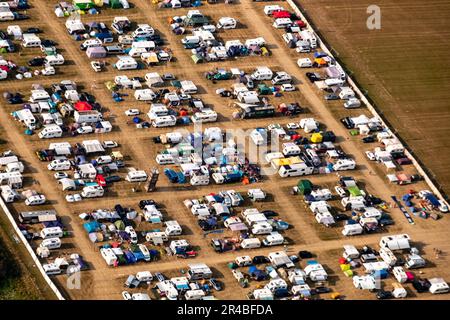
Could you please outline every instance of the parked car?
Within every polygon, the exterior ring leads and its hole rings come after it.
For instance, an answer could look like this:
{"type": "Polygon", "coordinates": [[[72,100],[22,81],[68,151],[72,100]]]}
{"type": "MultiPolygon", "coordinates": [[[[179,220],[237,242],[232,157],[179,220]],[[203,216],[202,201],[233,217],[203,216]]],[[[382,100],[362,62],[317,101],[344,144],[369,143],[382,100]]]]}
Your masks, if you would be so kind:
{"type": "Polygon", "coordinates": [[[366,151],[365,153],[368,159],[372,161],[375,161],[376,159],[376,158],[374,153],[370,151],[366,151]]]}
{"type": "Polygon", "coordinates": [[[102,144],[104,148],[114,148],[118,147],[118,143],[114,141],[109,140],[107,141],[103,141],[103,144],[102,144]]]}
{"type": "Polygon", "coordinates": [[[33,33],[35,34],[42,33],[42,30],[36,27],[31,27],[27,28],[24,32],[25,33],[33,33]]]}
{"type": "Polygon", "coordinates": [[[140,114],[140,113],[139,109],[129,109],[125,111],[125,115],[130,116],[135,116],[140,114]]]}
{"type": "Polygon", "coordinates": [[[79,128],[75,131],[79,134],[86,134],[91,133],[95,130],[90,126],[83,126],[79,128]]]}
{"type": "Polygon", "coordinates": [[[294,85],[290,84],[284,84],[282,85],[281,86],[281,90],[284,92],[291,92],[296,90],[296,87],[294,85]]]}
{"type": "Polygon", "coordinates": [[[311,83],[322,80],[319,74],[317,73],[308,72],[307,71],[306,76],[309,80],[311,83]]]}
{"type": "Polygon", "coordinates": [[[151,199],[146,199],[148,200],[141,200],[139,203],[139,207],[140,209],[144,209],[145,206],[150,205],[156,205],[156,202],[155,201],[151,199]]]}
{"type": "Polygon", "coordinates": [[[126,300],[132,300],[132,298],[131,294],[127,291],[123,291],[122,294],[123,299],[126,300]]]}
{"type": "Polygon", "coordinates": [[[324,96],[324,99],[328,101],[337,100],[339,100],[340,99],[338,95],[332,94],[328,94],[324,96]]]}
{"type": "Polygon", "coordinates": [[[268,263],[271,261],[265,256],[261,256],[261,255],[259,256],[254,256],[252,260],[253,264],[259,264],[268,263]]]}
{"type": "Polygon", "coordinates": [[[391,291],[386,291],[380,290],[382,291],[378,291],[376,295],[376,298],[381,300],[392,299],[393,297],[393,295],[391,291]]]}
{"type": "Polygon", "coordinates": [[[212,277],[209,281],[209,283],[215,290],[219,291],[223,290],[223,286],[221,282],[213,278],[212,277]]]}
{"type": "Polygon", "coordinates": [[[57,180],[62,179],[70,177],[69,176],[66,172],[60,171],[56,172],[53,176],[57,180]]]}
{"type": "Polygon", "coordinates": [[[114,176],[109,176],[105,178],[105,182],[108,184],[110,183],[119,182],[121,179],[121,177],[116,175],[112,175],[114,176]]]}
{"type": "Polygon", "coordinates": [[[278,215],[279,214],[272,210],[264,210],[260,212],[266,216],[266,218],[269,218],[274,217],[278,215]]]}
{"type": "Polygon", "coordinates": [[[370,135],[366,137],[365,137],[362,139],[363,143],[372,143],[376,141],[376,137],[374,135],[370,135]]]}
{"type": "Polygon", "coordinates": [[[35,57],[33,58],[27,62],[28,66],[43,66],[45,63],[45,58],[41,57],[35,57]]]}

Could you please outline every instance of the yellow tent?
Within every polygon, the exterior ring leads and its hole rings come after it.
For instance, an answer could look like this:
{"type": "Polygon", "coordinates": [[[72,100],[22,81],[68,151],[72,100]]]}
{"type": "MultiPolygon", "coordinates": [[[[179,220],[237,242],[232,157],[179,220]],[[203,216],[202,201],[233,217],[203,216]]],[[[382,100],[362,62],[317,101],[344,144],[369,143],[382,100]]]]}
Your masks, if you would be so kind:
{"type": "Polygon", "coordinates": [[[327,65],[327,61],[325,59],[321,58],[317,58],[313,61],[316,61],[314,62],[318,64],[317,65],[321,66],[325,66],[327,65]]]}
{"type": "Polygon", "coordinates": [[[103,0],[95,0],[93,1],[95,5],[95,6],[100,7],[102,7],[104,3],[103,0]]]}
{"type": "Polygon", "coordinates": [[[120,151],[115,151],[111,153],[111,157],[115,160],[123,160],[123,156],[120,151]]]}
{"type": "Polygon", "coordinates": [[[350,270],[350,265],[348,264],[341,264],[340,266],[341,270],[345,272],[346,271],[350,270]]]}
{"type": "Polygon", "coordinates": [[[352,277],[353,275],[353,271],[351,270],[346,270],[344,273],[344,275],[348,277],[352,277]]]}
{"type": "Polygon", "coordinates": [[[322,135],[320,134],[322,133],[313,133],[311,137],[311,142],[316,143],[321,143],[323,139],[322,135]]]}

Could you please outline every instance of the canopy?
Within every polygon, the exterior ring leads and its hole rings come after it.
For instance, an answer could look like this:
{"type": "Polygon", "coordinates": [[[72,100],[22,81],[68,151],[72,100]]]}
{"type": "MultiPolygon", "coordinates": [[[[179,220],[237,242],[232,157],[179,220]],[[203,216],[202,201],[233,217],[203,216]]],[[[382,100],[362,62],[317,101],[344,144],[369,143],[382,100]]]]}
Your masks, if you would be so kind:
{"type": "Polygon", "coordinates": [[[75,102],[74,109],[78,111],[88,111],[93,109],[93,108],[88,102],[84,101],[80,101],[76,103],[75,102]]]}

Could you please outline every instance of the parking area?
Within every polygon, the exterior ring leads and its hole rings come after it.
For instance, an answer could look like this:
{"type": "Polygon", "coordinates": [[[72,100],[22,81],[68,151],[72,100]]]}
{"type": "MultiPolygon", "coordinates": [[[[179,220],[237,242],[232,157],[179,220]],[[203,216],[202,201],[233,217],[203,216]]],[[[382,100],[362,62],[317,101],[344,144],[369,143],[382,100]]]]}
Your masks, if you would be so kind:
{"type": "MultiPolygon", "coordinates": [[[[340,120],[344,118],[373,117],[365,108],[345,109],[341,100],[324,100],[325,93],[305,72],[316,72],[325,77],[324,68],[299,68],[297,60],[312,57],[312,53],[299,53],[289,48],[283,37],[285,30],[272,28],[273,18],[264,13],[265,5],[280,5],[292,11],[287,3],[276,1],[257,2],[242,0],[231,4],[206,2],[198,8],[160,8],[148,0],[132,0],[130,9],[99,8],[99,14],[80,14],[83,24],[95,22],[110,26],[116,16],[126,16],[132,23],[133,30],[139,24],[148,23],[164,42],[159,47],[170,53],[171,59],[146,66],[139,58],[140,69],[118,70],[116,54],[99,59],[106,64],[100,73],[93,70],[91,61],[75,39],[66,31],[66,17],[57,18],[53,11],[58,1],[33,0],[27,10],[29,20],[0,22],[0,31],[13,23],[21,26],[22,30],[35,25],[43,31],[41,38],[57,41],[57,51],[64,55],[65,63],[56,67],[55,75],[18,79],[11,77],[1,82],[2,92],[20,93],[27,103],[36,83],[49,92],[57,93],[53,85],[67,79],[75,82],[79,94],[84,93],[83,100],[64,97],[60,100],[78,111],[87,107],[100,113],[102,126],[98,126],[99,118],[88,125],[77,124],[75,112],[64,117],[64,124],[68,129],[49,139],[39,137],[38,130],[30,132],[16,113],[22,107],[2,99],[0,113],[5,140],[24,165],[22,190],[31,190],[46,196],[46,203],[32,208],[38,210],[55,210],[65,231],[60,244],[43,263],[54,262],[55,257],[69,257],[76,252],[87,265],[80,274],[80,287],[72,288],[65,273],[51,276],[69,299],[122,299],[123,283],[139,271],[161,272],[167,278],[185,276],[189,263],[204,263],[211,268],[214,277],[224,285],[223,290],[210,290],[217,299],[245,299],[251,291],[269,283],[270,277],[258,282],[248,275],[249,286],[242,288],[228,265],[239,256],[268,255],[272,252],[284,252],[288,255],[298,255],[299,251],[309,251],[314,255],[296,262],[296,267],[304,269],[313,260],[323,265],[328,277],[320,283],[308,281],[311,288],[326,287],[331,289],[317,296],[329,299],[335,292],[348,299],[375,299],[375,294],[354,288],[351,278],[344,276],[339,264],[344,245],[350,243],[360,248],[366,245],[377,248],[381,237],[390,234],[408,234],[429,265],[416,273],[417,277],[450,279],[450,273],[446,267],[449,249],[447,230],[449,226],[447,217],[429,206],[415,191],[430,189],[423,180],[413,181],[417,171],[411,164],[401,164],[393,159],[374,161],[365,153],[384,146],[375,132],[371,144],[361,140],[366,136],[355,128],[346,128],[340,120]],[[197,9],[215,25],[222,16],[237,20],[236,28],[217,31],[217,39],[224,41],[264,38],[267,53],[241,54],[221,60],[195,63],[192,50],[184,48],[181,40],[190,34],[190,27],[181,35],[172,31],[175,18],[186,15],[190,9],[197,9]],[[208,165],[208,185],[193,183],[190,171],[201,172],[202,168],[187,169],[179,163],[159,164],[156,155],[170,153],[171,147],[181,159],[184,148],[180,144],[160,141],[181,128],[185,136],[207,130],[233,131],[232,140],[244,144],[241,160],[220,158],[222,162],[208,165]],[[282,176],[279,169],[284,166],[260,157],[249,170],[246,161],[256,153],[250,137],[239,140],[240,130],[249,132],[262,127],[268,134],[283,129],[285,134],[276,136],[279,144],[296,142],[302,156],[312,145],[313,134],[322,132],[332,131],[334,139],[330,147],[322,147],[318,162],[307,176],[282,176]],[[259,99],[274,107],[275,117],[247,117],[237,105],[246,99],[219,93],[235,91],[238,77],[231,69],[238,69],[248,75],[263,65],[275,73],[284,71],[290,75],[295,91],[283,91],[270,80],[255,80],[259,99]],[[345,206],[335,187],[341,185],[345,194],[370,195],[381,201],[372,205],[389,221],[371,230],[359,221],[365,212],[345,206]],[[319,221],[309,199],[298,192],[299,180],[310,180],[314,190],[328,189],[332,196],[323,199],[336,222],[330,225],[319,221]],[[169,79],[150,89],[159,96],[154,102],[136,99],[135,91],[145,87],[147,73],[172,74],[178,82],[169,79]],[[255,208],[265,224],[270,222],[270,231],[253,232],[230,228],[227,218],[236,217],[246,230],[252,230],[254,223],[243,212],[255,208]],[[177,125],[160,128],[151,117],[152,104],[164,103],[177,125]],[[192,99],[200,99],[203,105],[217,113],[217,121],[203,124],[200,131],[192,119],[199,109],[192,99]],[[244,238],[265,239],[269,233],[278,230],[283,242],[246,249],[241,244],[244,238]],[[202,204],[218,216],[217,226],[206,226],[191,207],[202,204]],[[196,88],[187,100],[176,105],[165,95],[177,91],[177,99],[183,98],[182,80],[192,81],[196,88]],[[223,207],[212,207],[231,192],[242,195],[238,205],[230,205],[232,212],[217,213],[223,207]],[[70,169],[58,169],[62,149],[89,149],[90,144],[105,150],[65,154],[70,169]],[[361,234],[348,238],[342,232],[349,219],[363,226],[361,234]],[[289,124],[301,124],[300,120],[310,118],[319,126],[310,132],[305,127],[289,129],[289,124]],[[407,209],[414,223],[408,220],[392,197],[413,202],[407,209]],[[264,201],[251,202],[248,195],[249,189],[259,189],[265,193],[264,201]],[[336,165],[341,158],[357,164],[355,170],[341,171],[336,165]],[[222,252],[211,245],[217,239],[227,240],[233,248],[222,252]],[[143,251],[141,244],[149,253],[137,261],[127,257],[129,252],[143,251]],[[183,231],[167,235],[168,221],[176,221],[183,231]],[[55,178],[55,173],[67,171],[67,190],[62,190],[65,184],[55,178]],[[298,104],[302,112],[291,114],[282,108],[290,104],[298,104]],[[351,176],[358,187],[343,186],[341,177],[351,176]],[[133,179],[132,168],[145,171],[145,180],[133,179]],[[138,239],[134,241],[125,227],[129,221],[138,239]],[[153,168],[158,169],[159,175],[154,185],[150,184],[153,168]],[[110,263],[106,249],[118,249],[110,263]],[[256,174],[265,169],[276,168],[273,174],[256,174]],[[241,172],[239,179],[232,181],[230,172],[241,172]],[[123,84],[134,77],[137,82],[128,86],[123,84]],[[340,158],[329,151],[336,151],[345,156],[340,158]],[[107,141],[117,142],[117,146],[107,146],[107,141]],[[387,174],[398,179],[389,183],[387,174]],[[185,169],[184,180],[177,174],[185,169]],[[172,182],[167,169],[175,174],[172,182]],[[96,190],[99,185],[104,187],[99,194],[96,190]],[[217,182],[220,176],[227,182],[217,182]],[[208,196],[220,196],[212,201],[208,196]],[[443,252],[437,256],[435,248],[443,252]],[[433,214],[442,217],[435,220],[433,214]]],[[[39,49],[25,49],[19,46],[18,52],[1,54],[20,66],[39,54],[39,49]]],[[[152,283],[128,290],[132,293],[147,292],[153,300],[161,297],[152,283]]],[[[16,216],[31,209],[22,201],[15,201],[8,206],[16,216]]],[[[416,294],[409,288],[409,296],[414,299],[445,299],[445,295],[416,294]]],[[[25,228],[29,234],[40,232],[41,224],[34,224],[25,228]]],[[[268,261],[257,267],[270,273],[268,261]]],[[[43,239],[35,239],[30,241],[36,249],[43,239]]],[[[118,44],[118,35],[114,35],[111,45],[118,44]]],[[[250,273],[247,266],[234,269],[250,273]]],[[[39,109],[35,114],[46,113],[39,109]]],[[[63,95],[69,90],[62,88],[63,95]]]]}

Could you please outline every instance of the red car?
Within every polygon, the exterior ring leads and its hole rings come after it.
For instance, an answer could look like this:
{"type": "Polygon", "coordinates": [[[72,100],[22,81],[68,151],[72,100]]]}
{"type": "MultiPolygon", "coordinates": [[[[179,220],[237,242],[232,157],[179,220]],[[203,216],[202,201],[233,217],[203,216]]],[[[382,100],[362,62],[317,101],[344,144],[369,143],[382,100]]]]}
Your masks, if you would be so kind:
{"type": "Polygon", "coordinates": [[[98,185],[103,187],[106,186],[106,182],[104,177],[102,176],[104,175],[98,175],[96,176],[96,180],[98,184],[98,185]]]}
{"type": "Polygon", "coordinates": [[[296,25],[301,28],[305,28],[306,27],[306,23],[304,21],[300,20],[297,20],[293,23],[296,25]]]}

